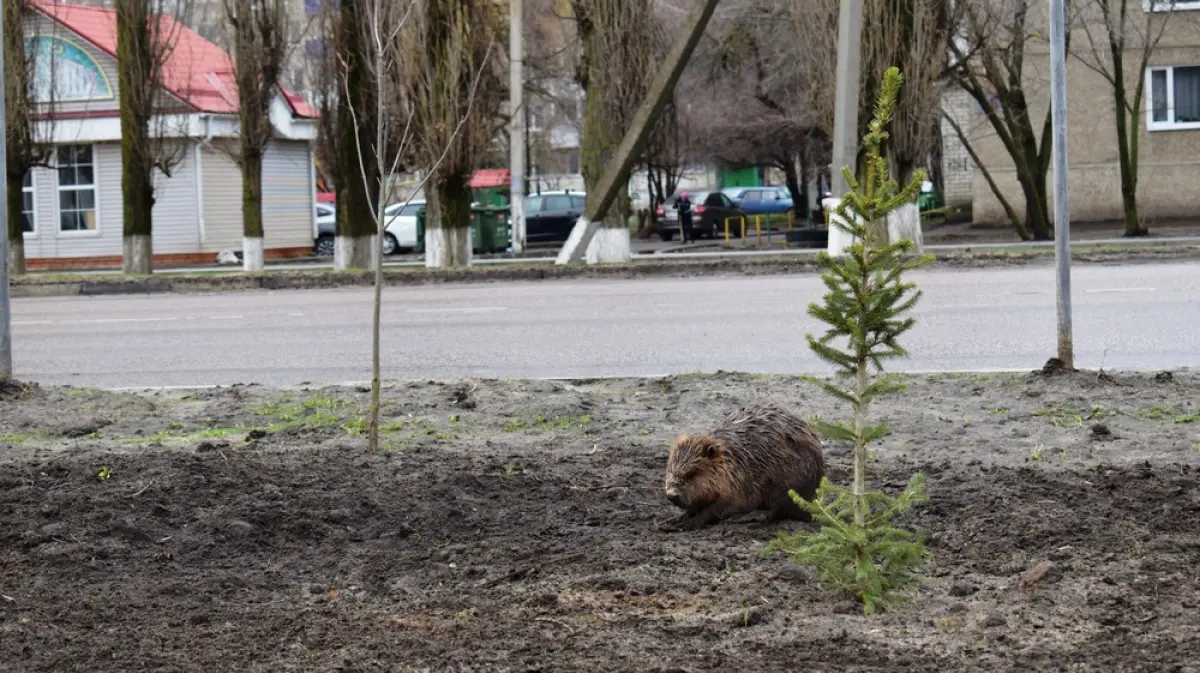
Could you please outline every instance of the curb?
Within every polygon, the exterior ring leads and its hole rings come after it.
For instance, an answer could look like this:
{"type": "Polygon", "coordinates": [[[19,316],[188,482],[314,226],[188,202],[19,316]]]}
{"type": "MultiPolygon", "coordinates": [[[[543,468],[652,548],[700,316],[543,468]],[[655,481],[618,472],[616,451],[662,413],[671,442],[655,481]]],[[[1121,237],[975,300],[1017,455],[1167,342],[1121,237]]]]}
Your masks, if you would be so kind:
{"type": "MultiPolygon", "coordinates": [[[[652,260],[610,265],[481,266],[444,270],[413,269],[384,270],[384,283],[388,286],[411,286],[450,283],[477,283],[566,279],[626,279],[652,277],[689,277],[723,275],[776,275],[817,272],[821,269],[815,257],[720,258],[709,260],[652,260]]],[[[11,283],[12,297],[98,296],[179,293],[207,293],[254,290],[290,290],[370,287],[375,275],[369,271],[332,272],[325,270],[288,270],[256,274],[164,275],[142,279],[117,277],[77,279],[18,278],[11,283]]],[[[961,252],[936,256],[931,268],[989,268],[1043,264],[1053,260],[1053,250],[1021,252],[961,252]]],[[[1169,248],[1134,248],[1072,253],[1072,262],[1078,264],[1102,264],[1200,259],[1200,246],[1173,246],[1169,248]]]]}

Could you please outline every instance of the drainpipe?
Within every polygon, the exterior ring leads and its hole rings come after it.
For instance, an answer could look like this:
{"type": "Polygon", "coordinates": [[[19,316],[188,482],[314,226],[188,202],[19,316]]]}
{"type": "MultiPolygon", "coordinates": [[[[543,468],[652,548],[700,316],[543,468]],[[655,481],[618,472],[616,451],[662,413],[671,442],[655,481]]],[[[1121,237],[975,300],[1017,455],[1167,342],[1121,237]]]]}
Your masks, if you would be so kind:
{"type": "Polygon", "coordinates": [[[205,134],[199,143],[194,146],[194,158],[196,169],[195,189],[197,202],[199,240],[199,247],[203,249],[206,233],[206,227],[204,207],[203,168],[201,146],[211,146],[211,141],[213,136],[211,128],[211,114],[201,115],[205,125],[205,134]]]}

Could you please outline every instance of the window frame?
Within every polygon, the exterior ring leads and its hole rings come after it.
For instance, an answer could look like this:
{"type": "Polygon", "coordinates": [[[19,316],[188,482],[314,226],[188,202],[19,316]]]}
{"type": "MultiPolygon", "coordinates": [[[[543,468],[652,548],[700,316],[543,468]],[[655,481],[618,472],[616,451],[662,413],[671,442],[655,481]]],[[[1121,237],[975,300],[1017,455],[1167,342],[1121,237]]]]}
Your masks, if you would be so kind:
{"type": "Polygon", "coordinates": [[[1142,0],[1142,8],[1145,13],[1168,13],[1174,11],[1189,11],[1200,10],[1200,0],[1175,0],[1173,5],[1169,0],[1142,0]]]}
{"type": "Polygon", "coordinates": [[[35,239],[38,238],[39,230],[37,214],[37,203],[34,170],[34,168],[29,168],[26,173],[25,179],[29,185],[23,185],[22,192],[23,205],[22,210],[22,217],[25,213],[24,206],[24,197],[27,192],[30,196],[31,209],[29,211],[29,218],[31,229],[28,231],[23,231],[23,237],[27,239],[31,238],[35,239]]]}
{"type": "MultiPolygon", "coordinates": [[[[55,192],[56,198],[55,203],[58,223],[57,230],[57,237],[96,237],[101,236],[102,226],[100,215],[100,200],[98,186],[98,166],[96,146],[90,143],[56,145],[54,159],[56,188],[55,192]],[[62,193],[66,191],[80,192],[91,189],[93,205],[91,209],[94,213],[95,229],[86,229],[66,230],[62,228],[62,216],[63,212],[61,197],[62,193]],[[92,180],[90,185],[62,185],[59,178],[61,152],[66,148],[88,147],[91,155],[92,180]]],[[[84,212],[77,209],[74,212],[84,212]]]]}
{"type": "MultiPolygon", "coordinates": [[[[1148,66],[1145,73],[1145,114],[1147,131],[1175,131],[1200,130],[1200,121],[1192,122],[1175,122],[1174,87],[1174,76],[1176,68],[1200,68],[1200,65],[1192,65],[1174,65],[1148,66]],[[1166,72],[1166,100],[1168,119],[1164,121],[1154,121],[1154,86],[1153,77],[1154,73],[1159,71],[1166,72]]],[[[1197,8],[1200,8],[1200,0],[1197,0],[1197,8]]]]}

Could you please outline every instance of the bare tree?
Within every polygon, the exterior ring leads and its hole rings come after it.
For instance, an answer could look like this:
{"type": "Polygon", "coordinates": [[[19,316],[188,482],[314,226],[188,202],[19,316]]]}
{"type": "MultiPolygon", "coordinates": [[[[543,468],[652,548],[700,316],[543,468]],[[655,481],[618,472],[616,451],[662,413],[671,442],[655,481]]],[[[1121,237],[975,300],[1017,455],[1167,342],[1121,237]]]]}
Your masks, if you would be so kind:
{"type": "Polygon", "coordinates": [[[472,196],[469,182],[501,125],[496,123],[505,90],[501,59],[494,59],[496,26],[500,23],[496,4],[468,0],[419,0],[412,12],[407,64],[411,79],[415,134],[419,139],[417,161],[431,173],[428,200],[425,261],[428,267],[440,268],[470,264],[472,248],[470,226],[472,196]]]}
{"type": "MultiPolygon", "coordinates": [[[[1124,236],[1146,236],[1149,232],[1139,214],[1137,195],[1139,172],[1141,126],[1145,97],[1146,73],[1155,50],[1169,25],[1184,18],[1172,19],[1176,13],[1174,0],[1086,0],[1078,21],[1087,39],[1087,44],[1071,52],[1079,61],[1102,77],[1112,89],[1123,209],[1124,236]]],[[[1151,114],[1166,114],[1166,77],[1163,71],[1163,92],[1151,114]]]]}
{"type": "MultiPolygon", "coordinates": [[[[967,92],[982,109],[989,124],[1013,162],[1025,202],[1023,221],[1017,214],[972,146],[969,130],[963,128],[949,115],[944,116],[962,141],[1023,240],[1048,240],[1053,237],[1049,217],[1047,179],[1052,148],[1051,113],[1049,107],[1037,126],[1024,88],[1030,74],[1026,72],[1026,48],[1033,32],[1028,24],[1031,11],[1036,10],[1040,0],[983,0],[979,2],[957,3],[958,35],[948,44],[951,55],[950,75],[955,84],[967,92]]],[[[1067,31],[1068,49],[1071,32],[1067,31]]]]}
{"type": "Polygon", "coordinates": [[[191,0],[116,0],[117,33],[122,145],[122,178],[124,231],[123,271],[128,274],[148,274],[152,272],[152,213],[154,202],[154,179],[156,170],[168,178],[186,155],[186,145],[174,136],[169,114],[183,110],[162,88],[164,67],[169,61],[184,27],[183,22],[191,7],[191,0]]]}
{"type": "MultiPolygon", "coordinates": [[[[650,0],[573,0],[572,4],[581,51],[576,78],[585,93],[581,166],[589,199],[601,197],[595,190],[597,182],[631,124],[632,118],[645,97],[656,66],[654,62],[656,28],[650,0]]],[[[630,234],[627,223],[631,209],[630,197],[625,192],[609,211],[589,245],[586,255],[589,263],[627,262],[631,259],[630,234]]]]}
{"type": "Polygon", "coordinates": [[[287,0],[224,0],[224,10],[233,33],[235,69],[239,100],[239,141],[232,156],[242,170],[243,266],[245,271],[260,271],[264,269],[263,184],[263,158],[273,134],[269,108],[278,92],[280,76],[289,50],[287,0]]]}
{"type": "Polygon", "coordinates": [[[14,276],[26,273],[26,261],[24,249],[24,184],[26,179],[31,179],[33,167],[48,165],[52,147],[49,142],[50,124],[38,124],[37,119],[52,119],[56,92],[52,50],[27,51],[23,21],[29,14],[25,0],[3,0],[4,42],[3,46],[6,105],[6,203],[8,218],[9,270],[14,276]],[[37,96],[34,79],[40,60],[46,61],[42,70],[52,78],[41,89],[44,96],[37,96]]]}
{"type": "MultiPolygon", "coordinates": [[[[421,53],[420,64],[426,52],[409,40],[419,34],[424,0],[367,0],[358,8],[363,18],[362,61],[374,89],[370,94],[374,104],[374,137],[364,135],[357,121],[358,109],[349,106],[345,111],[357,132],[352,147],[368,149],[358,152],[357,179],[363,183],[364,192],[376,195],[370,212],[377,240],[382,240],[386,226],[387,181],[423,151],[432,154],[431,140],[420,135],[418,104],[431,102],[436,97],[425,90],[429,83],[422,68],[414,67],[414,57],[421,53]]],[[[380,330],[383,279],[381,246],[375,246],[372,263],[375,271],[372,328],[372,375],[371,398],[368,413],[368,445],[373,450],[378,449],[381,384],[380,330]]],[[[441,152],[430,161],[416,190],[422,189],[426,181],[439,175],[442,167],[475,117],[474,105],[486,72],[491,66],[491,38],[484,36],[490,42],[479,51],[484,56],[469,82],[462,116],[453,122],[441,152]]],[[[459,48],[471,51],[479,48],[469,40],[456,43],[459,48]]],[[[342,80],[343,95],[349,96],[350,77],[342,80]]]]}

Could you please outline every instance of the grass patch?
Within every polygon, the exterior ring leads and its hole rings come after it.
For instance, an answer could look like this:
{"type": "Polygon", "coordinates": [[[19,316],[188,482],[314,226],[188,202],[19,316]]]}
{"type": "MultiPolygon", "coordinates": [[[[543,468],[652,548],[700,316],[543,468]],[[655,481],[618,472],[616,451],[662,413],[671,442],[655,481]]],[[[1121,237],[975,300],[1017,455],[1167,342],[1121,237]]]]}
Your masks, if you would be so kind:
{"type": "Polygon", "coordinates": [[[1188,413],[1181,411],[1168,409],[1158,405],[1154,405],[1146,409],[1135,410],[1131,415],[1137,418],[1145,420],[1154,420],[1165,421],[1183,424],[1200,423],[1200,412],[1196,413],[1188,413]]]}

